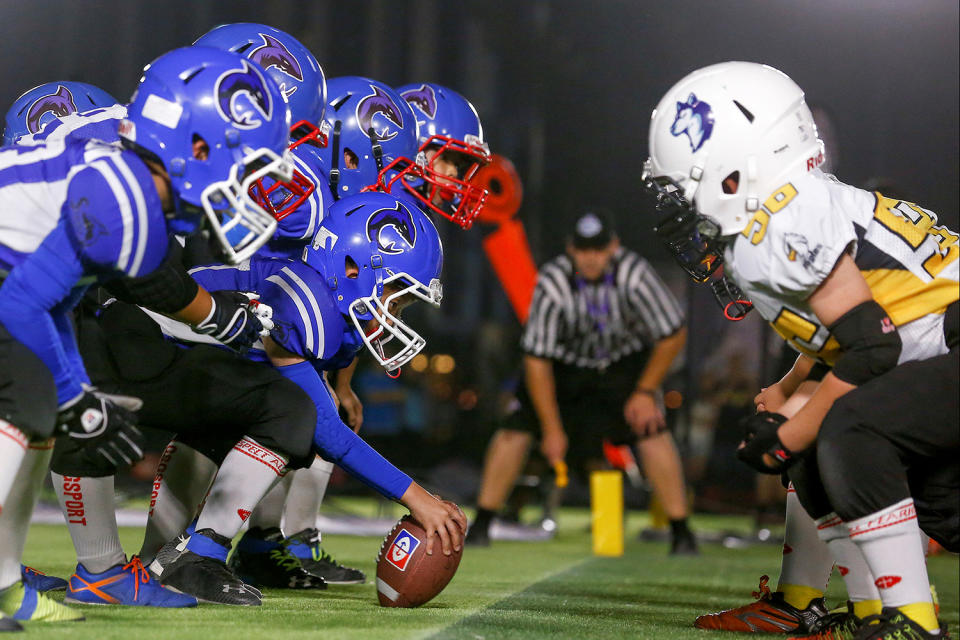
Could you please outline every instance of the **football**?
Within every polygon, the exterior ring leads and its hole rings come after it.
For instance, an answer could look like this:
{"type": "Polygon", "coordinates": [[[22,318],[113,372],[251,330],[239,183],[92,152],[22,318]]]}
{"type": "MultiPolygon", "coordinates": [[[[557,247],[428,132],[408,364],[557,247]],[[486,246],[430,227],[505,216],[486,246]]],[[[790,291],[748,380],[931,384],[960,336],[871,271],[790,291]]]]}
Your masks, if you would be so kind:
{"type": "Polygon", "coordinates": [[[443,590],[457,571],[462,555],[462,549],[447,556],[442,553],[439,537],[435,542],[433,555],[426,554],[426,533],[420,524],[409,513],[399,520],[381,544],[377,559],[376,580],[379,604],[386,607],[417,607],[429,601],[443,590]]]}

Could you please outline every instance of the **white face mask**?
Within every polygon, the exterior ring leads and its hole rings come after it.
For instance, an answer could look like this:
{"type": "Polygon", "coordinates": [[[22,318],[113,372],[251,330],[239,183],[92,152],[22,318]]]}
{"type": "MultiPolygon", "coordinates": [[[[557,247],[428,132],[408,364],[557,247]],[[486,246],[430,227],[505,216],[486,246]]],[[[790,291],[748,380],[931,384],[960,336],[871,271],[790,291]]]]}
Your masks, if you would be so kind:
{"type": "Polygon", "coordinates": [[[247,259],[272,238],[278,224],[272,215],[250,197],[249,192],[252,185],[261,178],[268,177],[274,180],[289,181],[293,175],[293,163],[288,151],[282,157],[266,147],[246,153],[240,164],[233,166],[228,179],[212,183],[201,192],[201,202],[212,231],[222,248],[226,260],[233,265],[247,259]],[[252,166],[258,168],[248,171],[252,166]],[[241,169],[245,175],[241,177],[241,169]]]}
{"type": "Polygon", "coordinates": [[[390,308],[405,296],[410,295],[427,302],[434,306],[439,306],[442,299],[442,285],[438,279],[434,279],[426,286],[405,273],[400,273],[391,276],[382,283],[384,287],[394,283],[402,286],[382,300],[377,294],[375,286],[370,296],[357,299],[349,310],[349,315],[370,353],[389,372],[395,371],[413,359],[425,346],[426,340],[400,319],[400,314],[391,313],[390,308]],[[371,317],[377,324],[377,328],[368,334],[366,328],[367,323],[371,317]]]}

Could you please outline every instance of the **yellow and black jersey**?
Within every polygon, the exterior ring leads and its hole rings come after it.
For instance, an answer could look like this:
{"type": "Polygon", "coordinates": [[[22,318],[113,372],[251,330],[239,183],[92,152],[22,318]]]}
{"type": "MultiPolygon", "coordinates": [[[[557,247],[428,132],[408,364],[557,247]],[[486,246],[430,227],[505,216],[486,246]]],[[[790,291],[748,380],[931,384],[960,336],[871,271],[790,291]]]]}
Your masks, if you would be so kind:
{"type": "Polygon", "coordinates": [[[935,214],[912,203],[895,200],[841,183],[832,177],[817,170],[783,186],[769,197],[744,231],[725,250],[726,269],[774,329],[798,351],[831,365],[838,355],[839,344],[820,323],[808,304],[809,295],[826,279],[843,252],[850,252],[879,304],[885,309],[899,330],[903,343],[901,361],[923,359],[945,352],[942,325],[945,308],[960,297],[960,247],[958,234],[939,224],[935,214]]]}

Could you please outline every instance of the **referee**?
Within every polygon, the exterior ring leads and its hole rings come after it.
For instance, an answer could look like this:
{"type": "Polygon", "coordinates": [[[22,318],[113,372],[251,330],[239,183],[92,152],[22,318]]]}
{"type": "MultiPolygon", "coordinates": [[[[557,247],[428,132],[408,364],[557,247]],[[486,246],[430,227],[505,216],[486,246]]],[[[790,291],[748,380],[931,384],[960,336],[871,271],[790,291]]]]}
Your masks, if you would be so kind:
{"type": "Polygon", "coordinates": [[[696,542],[687,525],[688,508],[680,459],[661,410],[660,385],[673,360],[686,343],[683,310],[644,258],[621,246],[606,215],[589,211],[578,218],[564,254],[549,261],[540,269],[521,345],[526,386],[519,390],[515,408],[494,435],[487,452],[477,506],[477,515],[466,542],[479,545],[489,544],[489,524],[508,496],[524,465],[535,435],[539,435],[541,452],[550,464],[566,460],[574,467],[601,456],[604,439],[616,444],[634,443],[644,469],[671,522],[671,554],[696,554],[696,542]]]}

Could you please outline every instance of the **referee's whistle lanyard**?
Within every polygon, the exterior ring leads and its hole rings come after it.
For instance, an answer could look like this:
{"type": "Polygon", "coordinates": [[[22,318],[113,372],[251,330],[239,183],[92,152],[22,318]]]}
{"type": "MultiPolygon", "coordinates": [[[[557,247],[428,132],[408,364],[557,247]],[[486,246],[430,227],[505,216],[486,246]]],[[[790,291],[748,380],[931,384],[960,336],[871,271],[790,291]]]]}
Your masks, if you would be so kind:
{"type": "Polygon", "coordinates": [[[578,274],[575,275],[575,282],[578,291],[583,295],[588,315],[593,322],[594,328],[598,335],[594,355],[597,360],[603,361],[609,357],[609,352],[604,348],[601,337],[604,333],[611,313],[611,298],[614,287],[614,276],[613,271],[608,269],[604,276],[602,286],[595,287],[595,295],[591,296],[586,280],[578,274]]]}

